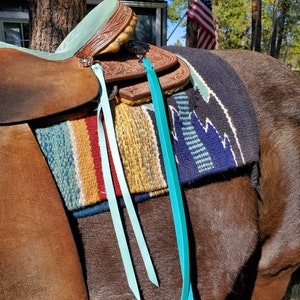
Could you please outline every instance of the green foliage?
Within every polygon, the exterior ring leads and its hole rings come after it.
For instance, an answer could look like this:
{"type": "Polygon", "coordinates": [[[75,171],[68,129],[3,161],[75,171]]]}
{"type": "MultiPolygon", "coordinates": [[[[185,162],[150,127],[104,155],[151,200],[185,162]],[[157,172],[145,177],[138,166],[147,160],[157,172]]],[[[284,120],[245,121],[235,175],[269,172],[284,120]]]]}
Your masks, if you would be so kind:
{"type": "MultiPolygon", "coordinates": [[[[221,49],[236,48],[251,49],[252,27],[252,0],[213,0],[213,15],[215,20],[217,31],[218,42],[221,49]]],[[[279,4],[277,17],[277,21],[283,23],[282,41],[279,45],[280,49],[280,54],[279,58],[287,64],[291,64],[295,68],[300,68],[300,0],[278,0],[279,4]],[[282,20],[283,13],[286,8],[286,15],[284,20],[282,20]]],[[[274,7],[276,0],[262,0],[262,20],[261,43],[261,51],[265,53],[269,53],[270,41],[271,34],[274,23],[273,24],[274,7]]],[[[169,0],[168,13],[168,19],[176,23],[187,9],[187,0],[169,0]]],[[[277,28],[277,39],[280,34],[279,28],[277,28]]]]}
{"type": "MultiPolygon", "coordinates": [[[[183,16],[183,12],[184,12],[187,10],[188,4],[186,0],[173,0],[168,2],[168,19],[172,21],[173,22],[177,22],[183,16]]],[[[186,21],[185,23],[180,26],[184,26],[186,25],[186,21]]]]}
{"type": "Polygon", "coordinates": [[[213,13],[216,25],[218,32],[218,37],[219,47],[222,49],[235,48],[239,48],[250,49],[251,41],[251,0],[218,0],[216,5],[213,6],[213,13]]]}
{"type": "Polygon", "coordinates": [[[288,13],[285,35],[284,36],[284,42],[281,51],[281,56],[284,62],[291,64],[293,68],[300,70],[300,2],[295,0],[290,0],[290,7],[288,13]]]}
{"type": "MultiPolygon", "coordinates": [[[[213,12],[217,27],[219,47],[224,49],[229,48],[239,48],[250,49],[251,45],[251,37],[252,33],[251,22],[252,0],[235,0],[229,1],[223,0],[219,0],[213,8],[213,12]]],[[[277,15],[277,22],[283,26],[282,41],[279,45],[280,29],[279,25],[277,26],[276,36],[278,40],[278,47],[280,47],[280,53],[279,58],[283,60],[285,63],[290,64],[295,68],[300,68],[300,22],[299,18],[300,12],[300,5],[299,1],[293,0],[280,0],[277,15]],[[282,18],[286,9],[285,19],[282,18]]],[[[262,52],[269,53],[270,49],[270,41],[272,29],[274,25],[273,21],[275,0],[262,0],[262,20],[261,43],[262,52]]]]}
{"type": "Polygon", "coordinates": [[[182,42],[178,39],[177,38],[176,44],[175,42],[173,46],[178,46],[183,47],[183,46],[182,42]]]}

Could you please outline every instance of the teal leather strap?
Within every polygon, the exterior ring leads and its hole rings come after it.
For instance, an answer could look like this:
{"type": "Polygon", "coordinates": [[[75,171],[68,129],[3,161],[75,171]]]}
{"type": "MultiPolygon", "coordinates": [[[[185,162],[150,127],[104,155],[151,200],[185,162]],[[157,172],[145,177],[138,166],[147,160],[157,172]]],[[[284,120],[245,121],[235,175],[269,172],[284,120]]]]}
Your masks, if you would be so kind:
{"type": "Polygon", "coordinates": [[[103,175],[108,201],[121,255],[127,278],[128,283],[132,291],[137,299],[140,299],[140,295],[132,261],[122,222],[116,197],[111,173],[104,128],[100,116],[101,111],[102,111],[108,133],[107,137],[110,147],[115,168],[123,197],[134,232],[150,281],[158,286],[158,280],[156,274],[142,230],[137,216],[135,210],[126,181],[119,153],[112,116],[102,68],[99,64],[94,64],[92,68],[100,83],[101,89],[99,103],[97,111],[99,144],[102,162],[103,175]]]}
{"type": "Polygon", "coordinates": [[[150,88],[154,110],[161,147],[168,185],[176,235],[183,283],[181,298],[182,300],[193,299],[193,294],[190,279],[190,272],[189,249],[186,221],[182,196],[180,184],[171,141],[167,117],[160,85],[156,74],[149,59],[144,57],[142,60],[147,76],[150,88]]]}

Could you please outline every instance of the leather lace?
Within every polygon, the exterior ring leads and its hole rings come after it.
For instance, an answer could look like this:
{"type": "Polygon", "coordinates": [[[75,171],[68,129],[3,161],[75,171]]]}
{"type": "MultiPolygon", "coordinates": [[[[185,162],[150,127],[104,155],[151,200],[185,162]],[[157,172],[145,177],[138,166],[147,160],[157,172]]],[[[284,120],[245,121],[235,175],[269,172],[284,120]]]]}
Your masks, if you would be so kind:
{"type": "MultiPolygon", "coordinates": [[[[108,142],[111,150],[114,165],[130,220],[149,278],[151,282],[158,286],[158,281],[153,264],[129,191],[123,169],[117,143],[111,111],[102,68],[99,64],[94,64],[92,68],[100,83],[101,90],[99,97],[99,102],[97,111],[99,144],[103,171],[104,182],[114,227],[117,238],[128,283],[136,299],[140,299],[140,294],[131,256],[120,214],[118,203],[115,193],[108,154],[107,142],[108,142]],[[101,118],[102,112],[107,132],[107,141],[106,140],[105,130],[101,118]]],[[[180,262],[183,284],[181,298],[183,300],[193,300],[193,294],[190,279],[190,271],[189,250],[187,230],[184,207],[179,179],[174,155],[170,137],[169,129],[161,90],[158,79],[149,59],[144,57],[142,62],[146,72],[150,88],[162,151],[170,197],[180,262]]]]}

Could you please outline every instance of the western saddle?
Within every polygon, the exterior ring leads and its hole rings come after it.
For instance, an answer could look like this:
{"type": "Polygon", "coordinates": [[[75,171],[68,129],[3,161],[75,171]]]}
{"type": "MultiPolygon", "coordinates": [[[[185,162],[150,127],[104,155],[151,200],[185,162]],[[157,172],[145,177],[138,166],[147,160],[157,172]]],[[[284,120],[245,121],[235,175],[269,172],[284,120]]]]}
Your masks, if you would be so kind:
{"type": "Polygon", "coordinates": [[[96,59],[105,71],[105,79],[108,87],[118,86],[117,98],[130,104],[137,104],[150,100],[150,93],[144,69],[137,55],[143,54],[150,59],[153,66],[159,77],[161,87],[164,93],[172,93],[187,84],[189,80],[189,70],[183,61],[173,54],[155,46],[144,43],[129,41],[132,36],[137,25],[137,17],[131,9],[117,0],[104,0],[89,13],[68,35],[54,53],[50,53],[23,48],[0,42],[0,63],[1,67],[0,80],[0,125],[14,124],[37,119],[69,110],[88,103],[96,97],[99,91],[99,84],[90,67],[96,59]]]}
{"type": "MultiPolygon", "coordinates": [[[[132,105],[139,104],[150,100],[152,90],[159,91],[160,100],[162,96],[160,90],[165,94],[170,94],[184,87],[190,80],[189,68],[183,61],[173,54],[149,44],[130,40],[137,25],[137,17],[130,8],[116,0],[104,0],[87,15],[64,40],[54,54],[26,49],[0,42],[0,125],[12,125],[29,122],[39,122],[47,117],[45,121],[49,122],[49,116],[68,116],[68,112],[79,107],[87,107],[88,103],[96,99],[98,94],[106,96],[99,103],[97,113],[102,109],[105,120],[106,127],[110,128],[109,141],[114,158],[114,164],[120,163],[115,137],[111,134],[115,131],[109,127],[112,123],[107,93],[99,93],[101,81],[102,90],[113,89],[113,99],[132,105]],[[100,80],[94,69],[102,67],[100,80]],[[150,75],[152,88],[150,92],[147,79],[150,75]],[[152,70],[149,76],[150,65],[152,70]]],[[[139,244],[147,270],[149,277],[154,284],[158,284],[156,276],[146,244],[143,240],[143,235],[134,209],[130,201],[127,206],[132,208],[130,214],[136,229],[135,234],[140,236],[139,244]]],[[[165,121],[161,129],[165,141],[170,141],[165,147],[167,152],[164,156],[168,157],[167,164],[171,166],[172,178],[176,176],[175,167],[175,162],[169,135],[169,131],[163,103],[159,101],[158,110],[160,119],[165,121]]],[[[129,271],[128,281],[135,295],[139,299],[138,287],[133,270],[128,248],[124,233],[118,239],[122,248],[126,248],[124,256],[128,257],[125,268],[126,275],[129,271]]],[[[105,135],[98,139],[102,142],[101,150],[102,163],[107,162],[108,167],[105,172],[109,169],[108,152],[105,142],[105,135]]],[[[190,272],[186,247],[178,253],[183,256],[183,270],[190,272]]],[[[174,201],[180,202],[180,196],[179,180],[177,174],[178,186],[174,185],[176,189],[174,201]]],[[[189,276],[185,276],[185,281],[190,285],[184,284],[184,293],[191,292],[189,276]]],[[[184,220],[183,208],[179,215],[177,223],[183,228],[184,220]]],[[[99,120],[98,129],[98,134],[105,133],[99,120]]],[[[118,210],[114,210],[115,214],[113,218],[119,222],[118,210]]],[[[187,238],[180,232],[183,236],[178,237],[187,245],[187,238]]],[[[1,126],[4,132],[11,126],[1,126]]],[[[113,195],[110,204],[116,202],[113,195]]],[[[118,180],[125,177],[118,174],[118,180]]],[[[21,124],[28,129],[29,124],[21,124]]],[[[105,183],[106,191],[110,185],[105,183]]],[[[118,169],[122,171],[121,163],[118,169]]],[[[126,182],[124,178],[125,188],[127,189],[126,182]]]]}

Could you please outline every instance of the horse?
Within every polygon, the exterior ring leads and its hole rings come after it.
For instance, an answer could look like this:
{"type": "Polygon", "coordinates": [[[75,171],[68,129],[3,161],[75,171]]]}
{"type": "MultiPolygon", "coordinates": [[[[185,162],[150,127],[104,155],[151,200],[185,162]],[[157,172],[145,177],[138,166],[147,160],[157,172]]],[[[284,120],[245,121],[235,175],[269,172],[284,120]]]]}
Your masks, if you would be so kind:
{"type": "MultiPolygon", "coordinates": [[[[192,277],[201,299],[225,299],[229,295],[234,299],[282,299],[285,293],[292,274],[297,270],[299,253],[299,224],[297,217],[299,210],[299,189],[297,180],[299,157],[299,77],[278,61],[264,55],[253,52],[232,50],[214,52],[231,64],[241,78],[247,89],[255,109],[259,131],[260,153],[260,194],[256,194],[251,187],[249,175],[246,170],[237,170],[221,176],[211,176],[184,191],[188,213],[190,236],[192,247],[192,277]],[[285,170],[288,164],[291,171],[285,170]]],[[[144,299],[176,299],[180,297],[180,275],[176,245],[168,196],[162,196],[148,202],[139,204],[137,208],[146,237],[153,254],[161,280],[161,293],[146,283],[146,275],[143,269],[139,269],[140,259],[136,258],[137,273],[141,273],[144,299]]],[[[87,280],[92,299],[108,298],[119,290],[118,295],[125,299],[131,299],[124,278],[119,281],[120,271],[117,266],[121,264],[120,259],[109,255],[117,245],[109,237],[112,226],[109,215],[97,215],[84,219],[78,219],[79,232],[83,246],[84,260],[87,271],[87,280]]],[[[133,257],[139,256],[133,244],[133,257]]],[[[129,218],[124,210],[125,224],[129,218]]],[[[133,232],[128,228],[130,237],[133,232]]]]}
{"type": "MultiPolygon", "coordinates": [[[[300,266],[300,223],[299,219],[300,205],[300,155],[300,130],[299,123],[300,77],[280,62],[264,54],[240,50],[217,50],[213,55],[229,64],[240,78],[248,93],[256,116],[259,144],[259,189],[253,189],[252,170],[247,166],[236,168],[222,173],[209,175],[183,187],[190,251],[192,289],[195,299],[282,299],[292,277],[300,266]]],[[[1,105],[1,243],[1,280],[0,289],[3,299],[133,299],[133,295],[127,284],[118,250],[118,242],[113,233],[113,224],[109,212],[76,219],[66,208],[48,165],[32,132],[39,122],[51,114],[55,116],[57,111],[68,117],[81,113],[97,95],[99,86],[95,80],[81,71],[77,78],[73,71],[64,73],[62,102],[44,103],[50,96],[40,92],[31,105],[25,97],[26,106],[11,97],[11,102],[1,105]],[[90,94],[85,98],[82,91],[65,101],[63,92],[67,89],[80,90],[75,85],[68,89],[67,84],[71,81],[78,83],[77,79],[91,83],[83,91],[90,94]],[[11,106],[16,114],[12,117],[11,106]]],[[[126,207],[121,209],[135,269],[143,299],[180,299],[182,282],[176,238],[168,194],[157,196],[150,200],[136,204],[136,210],[158,275],[160,287],[153,286],[148,280],[130,223],[126,207]]],[[[9,79],[12,95],[20,93],[30,98],[34,91],[30,82],[33,78],[25,79],[26,84],[18,87],[12,75],[9,79]]],[[[201,61],[204,53],[196,49],[181,49],[166,47],[169,52],[195,56],[201,61]]],[[[48,80],[41,80],[46,89],[62,71],[70,69],[70,60],[48,80]]],[[[50,61],[43,75],[59,68],[50,61]]],[[[21,54],[17,52],[18,63],[28,64],[21,54]]],[[[5,95],[2,88],[1,103],[5,95]]]]}

